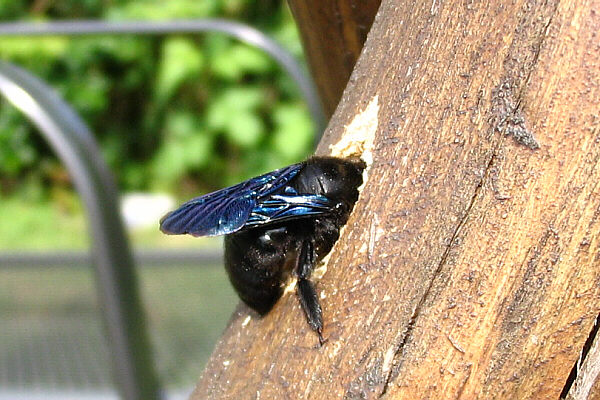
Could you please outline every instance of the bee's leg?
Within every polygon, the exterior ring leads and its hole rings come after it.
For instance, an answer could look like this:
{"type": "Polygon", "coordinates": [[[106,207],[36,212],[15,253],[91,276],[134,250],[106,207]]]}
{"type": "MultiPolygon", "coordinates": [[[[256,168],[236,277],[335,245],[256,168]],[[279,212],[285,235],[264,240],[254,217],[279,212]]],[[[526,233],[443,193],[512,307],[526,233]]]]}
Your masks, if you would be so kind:
{"type": "Polygon", "coordinates": [[[303,240],[299,250],[296,269],[296,274],[298,279],[297,284],[297,292],[301,306],[306,316],[309,326],[318,333],[320,346],[326,341],[322,335],[323,324],[322,315],[322,311],[315,288],[309,279],[311,273],[314,266],[316,255],[315,257],[314,243],[310,240],[303,240]]]}

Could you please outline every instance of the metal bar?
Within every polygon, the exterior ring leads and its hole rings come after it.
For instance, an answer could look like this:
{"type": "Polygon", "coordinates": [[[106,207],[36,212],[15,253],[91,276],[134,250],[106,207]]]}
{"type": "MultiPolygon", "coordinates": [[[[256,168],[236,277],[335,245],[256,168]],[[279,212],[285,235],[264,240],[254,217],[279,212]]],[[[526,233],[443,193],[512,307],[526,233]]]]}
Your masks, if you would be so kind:
{"type": "Polygon", "coordinates": [[[0,93],[31,120],[70,171],[76,187],[85,204],[92,238],[92,252],[97,278],[97,286],[112,352],[115,380],[123,398],[128,400],[157,399],[161,397],[146,331],[145,320],[139,297],[136,277],[129,245],[118,210],[117,193],[111,174],[100,156],[100,152],[91,133],[85,124],[66,103],[41,81],[22,69],[0,60],[0,93]]]}
{"type": "Polygon", "coordinates": [[[124,21],[108,22],[91,20],[50,22],[46,23],[26,23],[20,22],[0,23],[0,36],[19,36],[76,35],[146,34],[157,35],[179,33],[219,32],[236,38],[241,41],[260,48],[276,60],[281,67],[293,78],[300,90],[315,124],[315,139],[317,144],[326,124],[326,119],[314,83],[290,53],[259,30],[237,22],[219,19],[203,19],[199,20],[145,21],[124,21]]]}
{"type": "MultiPolygon", "coordinates": [[[[64,266],[69,267],[85,267],[91,265],[93,262],[91,254],[85,251],[53,251],[39,252],[19,251],[17,252],[4,252],[0,253],[0,270],[11,267],[28,268],[64,266]]],[[[193,250],[177,249],[175,250],[144,250],[134,251],[134,258],[136,265],[146,266],[147,265],[173,265],[192,264],[201,266],[204,265],[221,265],[223,260],[222,250],[193,250]]]]}

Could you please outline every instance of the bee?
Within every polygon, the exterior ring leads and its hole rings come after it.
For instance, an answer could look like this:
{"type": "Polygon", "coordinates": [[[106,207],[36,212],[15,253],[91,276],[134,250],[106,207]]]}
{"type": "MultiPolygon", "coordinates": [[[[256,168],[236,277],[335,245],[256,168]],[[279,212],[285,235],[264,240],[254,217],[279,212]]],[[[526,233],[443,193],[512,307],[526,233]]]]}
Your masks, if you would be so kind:
{"type": "Polygon", "coordinates": [[[242,301],[261,315],[268,313],[283,293],[285,285],[293,274],[297,280],[296,289],[300,304],[310,328],[317,333],[320,345],[324,344],[322,310],[314,284],[309,280],[314,267],[331,249],[339,237],[340,229],[346,222],[358,197],[358,188],[362,183],[362,173],[366,164],[360,159],[345,159],[330,157],[312,157],[305,161],[282,168],[217,191],[190,200],[163,217],[160,222],[161,232],[168,234],[189,234],[195,236],[226,235],[224,242],[224,262],[230,281],[242,301]]]}

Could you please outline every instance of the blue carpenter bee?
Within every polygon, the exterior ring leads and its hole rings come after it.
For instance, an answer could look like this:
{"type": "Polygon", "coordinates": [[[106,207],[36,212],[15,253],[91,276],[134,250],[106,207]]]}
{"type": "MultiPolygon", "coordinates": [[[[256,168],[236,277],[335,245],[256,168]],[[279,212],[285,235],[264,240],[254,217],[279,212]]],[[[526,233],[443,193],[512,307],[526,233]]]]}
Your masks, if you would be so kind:
{"type": "Polygon", "coordinates": [[[237,185],[192,199],[166,215],[160,220],[160,230],[167,234],[189,234],[197,236],[227,235],[225,239],[225,266],[232,284],[241,299],[260,314],[266,314],[281,296],[286,282],[292,273],[296,276],[298,297],[310,327],[318,334],[320,344],[325,343],[322,334],[323,324],[321,307],[313,285],[309,279],[314,266],[331,250],[358,197],[358,188],[362,182],[362,172],[366,165],[359,159],[342,159],[330,157],[313,157],[304,162],[292,165],[248,180],[237,185]]]}

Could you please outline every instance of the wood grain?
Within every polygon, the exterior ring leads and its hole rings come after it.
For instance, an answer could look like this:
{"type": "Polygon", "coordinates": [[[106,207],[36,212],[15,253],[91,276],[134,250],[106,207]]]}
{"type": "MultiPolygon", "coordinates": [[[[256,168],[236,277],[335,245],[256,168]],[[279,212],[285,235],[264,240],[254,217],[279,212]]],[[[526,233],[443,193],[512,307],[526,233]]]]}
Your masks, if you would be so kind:
{"type": "Polygon", "coordinates": [[[483,2],[420,2],[384,0],[343,98],[317,151],[322,154],[363,125],[364,135],[375,135],[367,181],[343,234],[333,250],[317,289],[321,293],[327,342],[321,349],[306,323],[293,293],[285,295],[264,319],[240,305],[218,345],[192,399],[375,399],[490,399],[557,399],[600,311],[600,50],[599,0],[483,2]]]}
{"type": "Polygon", "coordinates": [[[327,117],[332,115],[339,102],[355,64],[360,54],[381,0],[287,0],[297,22],[308,62],[322,101],[327,117]]]}

